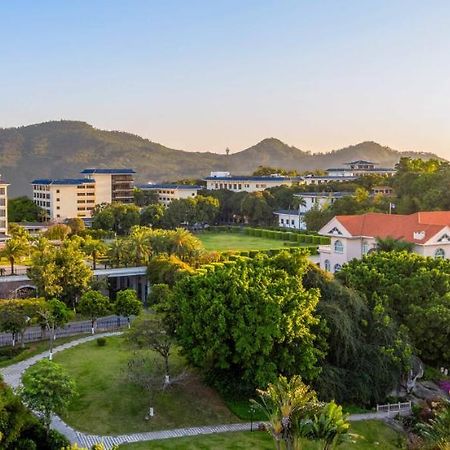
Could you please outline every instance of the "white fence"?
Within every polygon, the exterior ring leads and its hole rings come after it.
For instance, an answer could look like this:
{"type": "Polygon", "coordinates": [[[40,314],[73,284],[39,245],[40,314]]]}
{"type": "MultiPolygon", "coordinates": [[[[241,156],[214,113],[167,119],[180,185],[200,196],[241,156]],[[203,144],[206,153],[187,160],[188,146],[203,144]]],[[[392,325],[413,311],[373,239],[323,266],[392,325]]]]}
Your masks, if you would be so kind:
{"type": "Polygon", "coordinates": [[[392,412],[393,415],[400,414],[407,414],[411,413],[412,409],[412,404],[410,400],[409,402],[397,403],[381,405],[377,405],[377,413],[387,413],[389,416],[392,412]]]}

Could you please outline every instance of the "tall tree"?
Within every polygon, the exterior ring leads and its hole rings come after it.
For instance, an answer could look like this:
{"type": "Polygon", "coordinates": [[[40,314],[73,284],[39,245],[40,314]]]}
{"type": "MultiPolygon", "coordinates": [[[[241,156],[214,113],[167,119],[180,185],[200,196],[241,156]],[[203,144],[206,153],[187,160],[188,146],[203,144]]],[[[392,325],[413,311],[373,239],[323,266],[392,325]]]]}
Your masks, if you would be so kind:
{"type": "Polygon", "coordinates": [[[97,261],[98,257],[105,255],[107,251],[108,247],[103,241],[99,239],[95,239],[88,235],[84,240],[81,245],[81,249],[84,253],[92,258],[92,266],[94,271],[97,266],[97,261]]]}
{"type": "Polygon", "coordinates": [[[138,316],[142,310],[142,304],[137,297],[136,291],[129,289],[128,289],[117,292],[116,299],[114,303],[114,311],[116,315],[126,317],[128,324],[128,328],[130,328],[130,317],[134,315],[134,316],[138,316]]]}
{"type": "Polygon", "coordinates": [[[97,291],[91,291],[86,292],[82,295],[77,310],[82,314],[89,317],[91,321],[91,331],[93,335],[95,332],[95,325],[98,318],[105,315],[109,313],[111,308],[111,304],[109,298],[97,291]]]}
{"type": "Polygon", "coordinates": [[[4,248],[0,251],[0,255],[8,259],[10,264],[11,274],[14,274],[14,270],[17,259],[27,254],[29,250],[30,246],[28,241],[25,237],[17,236],[6,241],[4,248]]]}

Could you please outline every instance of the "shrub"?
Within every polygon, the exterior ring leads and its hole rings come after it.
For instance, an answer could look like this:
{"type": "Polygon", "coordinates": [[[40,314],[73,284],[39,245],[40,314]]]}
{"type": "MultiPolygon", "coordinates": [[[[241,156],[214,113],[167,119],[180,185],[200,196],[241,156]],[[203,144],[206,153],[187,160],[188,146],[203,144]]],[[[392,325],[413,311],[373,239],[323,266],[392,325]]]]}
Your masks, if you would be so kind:
{"type": "Polygon", "coordinates": [[[105,346],[107,342],[106,338],[102,337],[100,337],[96,339],[97,344],[99,347],[103,347],[105,346]]]}

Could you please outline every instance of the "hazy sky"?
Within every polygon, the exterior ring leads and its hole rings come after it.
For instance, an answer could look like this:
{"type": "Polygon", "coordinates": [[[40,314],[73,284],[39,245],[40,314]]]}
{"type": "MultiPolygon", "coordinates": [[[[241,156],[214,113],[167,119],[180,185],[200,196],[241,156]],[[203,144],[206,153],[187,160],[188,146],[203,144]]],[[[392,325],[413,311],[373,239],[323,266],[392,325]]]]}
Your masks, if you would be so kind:
{"type": "Polygon", "coordinates": [[[203,1],[139,0],[16,0],[0,2],[0,128],[64,118],[86,121],[100,128],[129,131],[171,147],[191,150],[223,152],[228,145],[234,153],[266,137],[275,137],[305,150],[322,151],[334,149],[365,140],[374,140],[394,148],[431,151],[450,158],[450,1],[314,0],[207,0],[203,1]]]}

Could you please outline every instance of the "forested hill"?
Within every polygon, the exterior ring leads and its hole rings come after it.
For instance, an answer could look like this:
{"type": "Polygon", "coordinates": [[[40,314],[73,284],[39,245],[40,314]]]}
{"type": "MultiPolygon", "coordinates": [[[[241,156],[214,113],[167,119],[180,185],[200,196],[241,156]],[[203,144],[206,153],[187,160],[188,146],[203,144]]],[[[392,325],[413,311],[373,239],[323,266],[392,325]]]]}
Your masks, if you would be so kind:
{"type": "Polygon", "coordinates": [[[237,174],[250,174],[260,165],[299,170],[322,169],[338,166],[347,161],[358,159],[370,159],[384,166],[393,166],[401,156],[421,157],[426,159],[437,156],[429,153],[399,152],[372,142],[365,142],[329,153],[313,154],[288,145],[275,138],[265,139],[254,146],[228,156],[224,154],[193,152],[171,149],[129,133],[99,130],[84,122],[72,121],[55,121],[16,128],[0,129],[0,173],[5,180],[11,183],[10,191],[12,196],[30,193],[30,181],[35,178],[77,176],[79,171],[87,167],[131,167],[137,169],[137,182],[174,180],[185,178],[198,178],[208,175],[211,170],[227,170],[237,174]]]}

